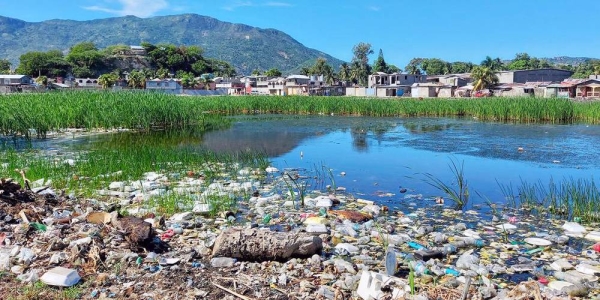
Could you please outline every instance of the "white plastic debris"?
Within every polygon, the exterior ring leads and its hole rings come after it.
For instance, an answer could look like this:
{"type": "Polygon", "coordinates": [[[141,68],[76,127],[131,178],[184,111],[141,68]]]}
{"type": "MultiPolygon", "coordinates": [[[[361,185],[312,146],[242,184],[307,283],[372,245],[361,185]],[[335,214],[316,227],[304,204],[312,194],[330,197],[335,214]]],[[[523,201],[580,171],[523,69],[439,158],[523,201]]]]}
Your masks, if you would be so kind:
{"type": "Polygon", "coordinates": [[[65,267],[56,267],[51,269],[42,275],[40,279],[45,284],[53,286],[59,286],[68,287],[72,286],[76,284],[80,281],[81,277],[79,275],[76,270],[64,268],[65,267]]]}

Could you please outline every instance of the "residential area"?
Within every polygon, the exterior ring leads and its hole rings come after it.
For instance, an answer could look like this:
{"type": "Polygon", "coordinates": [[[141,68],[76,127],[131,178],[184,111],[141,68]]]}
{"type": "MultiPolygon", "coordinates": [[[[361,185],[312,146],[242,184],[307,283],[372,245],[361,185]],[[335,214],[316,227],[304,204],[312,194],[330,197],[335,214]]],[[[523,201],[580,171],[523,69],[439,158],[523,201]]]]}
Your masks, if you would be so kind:
{"type": "MultiPolygon", "coordinates": [[[[508,69],[496,67],[503,64],[497,59],[486,58],[479,67],[470,63],[456,62],[451,64],[438,59],[413,59],[406,68],[407,72],[385,62],[382,51],[373,66],[367,65],[368,53],[372,53],[368,44],[358,44],[355,50],[355,59],[349,64],[343,63],[337,73],[324,59],[318,58],[312,67],[302,67],[301,73],[284,76],[276,68],[263,72],[256,70],[250,75],[238,75],[227,62],[211,60],[201,56],[198,49],[176,45],[112,46],[101,51],[91,43],[82,43],[72,47],[65,59],[73,65],[72,69],[64,69],[61,73],[41,72],[42,66],[33,67],[30,61],[29,75],[14,74],[19,68],[9,70],[11,74],[0,74],[0,94],[24,92],[45,92],[51,90],[122,89],[142,89],[172,94],[197,96],[240,95],[265,95],[346,96],[392,98],[404,97],[423,98],[435,98],[508,96],[556,97],[579,99],[600,99],[600,76],[595,72],[586,79],[572,70],[554,67],[523,54],[517,54],[508,69]],[[84,55],[94,58],[93,54],[127,62],[147,59],[159,69],[152,70],[146,65],[125,64],[125,69],[117,68],[111,72],[99,71],[108,64],[100,59],[90,64],[84,55]],[[163,58],[182,53],[202,62],[199,66],[188,64],[172,65],[162,62],[163,58]],[[515,70],[516,62],[523,62],[527,69],[515,70]],[[97,76],[77,77],[77,74],[93,74],[97,76]],[[39,74],[34,79],[32,73],[39,74]],[[459,73],[450,73],[463,70],[459,73]]],[[[62,53],[35,53],[62,59],[62,53]]]]}
{"type": "MultiPolygon", "coordinates": [[[[488,89],[475,91],[470,73],[439,75],[430,76],[399,73],[390,74],[379,72],[369,75],[367,87],[341,82],[329,84],[324,80],[324,76],[291,75],[286,77],[246,76],[228,78],[214,77],[210,74],[204,74],[211,80],[206,85],[200,84],[192,89],[184,89],[180,79],[170,78],[161,79],[157,78],[145,80],[145,89],[180,95],[276,95],[280,96],[291,95],[338,96],[383,97],[446,98],[457,97],[512,96],[559,97],[563,98],[590,99],[600,98],[600,75],[591,75],[586,79],[576,79],[570,78],[573,72],[559,69],[538,69],[536,70],[506,71],[497,72],[499,83],[488,89]]],[[[20,92],[41,92],[51,89],[103,89],[98,78],[56,78],[48,81],[47,86],[42,86],[29,76],[14,74],[0,74],[0,94],[20,92]]],[[[112,89],[128,89],[127,78],[116,82],[112,89]]]]}

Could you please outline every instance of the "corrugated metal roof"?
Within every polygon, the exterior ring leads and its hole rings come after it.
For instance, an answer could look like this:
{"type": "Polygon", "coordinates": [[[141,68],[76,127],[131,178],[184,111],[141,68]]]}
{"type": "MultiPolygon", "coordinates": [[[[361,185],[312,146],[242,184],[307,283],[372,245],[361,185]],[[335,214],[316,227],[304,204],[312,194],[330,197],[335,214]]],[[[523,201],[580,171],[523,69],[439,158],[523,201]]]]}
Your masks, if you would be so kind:
{"type": "Polygon", "coordinates": [[[26,77],[26,75],[0,75],[0,78],[3,79],[20,79],[24,77],[26,77]]]}

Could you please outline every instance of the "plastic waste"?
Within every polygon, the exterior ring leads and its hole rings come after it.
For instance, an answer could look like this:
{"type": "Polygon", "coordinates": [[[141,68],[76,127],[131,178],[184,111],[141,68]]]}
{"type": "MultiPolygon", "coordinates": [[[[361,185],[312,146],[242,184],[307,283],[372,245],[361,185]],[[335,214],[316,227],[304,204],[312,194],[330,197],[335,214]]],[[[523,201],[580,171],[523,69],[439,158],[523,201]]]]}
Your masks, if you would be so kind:
{"type": "Polygon", "coordinates": [[[0,248],[0,271],[6,271],[10,269],[11,265],[10,257],[11,249],[5,248],[0,248]]]}
{"type": "Polygon", "coordinates": [[[430,260],[431,259],[439,259],[443,258],[444,254],[440,251],[436,250],[432,250],[423,249],[419,250],[414,253],[414,257],[419,260],[426,261],[430,260]]]}
{"type": "Polygon", "coordinates": [[[215,257],[211,259],[211,266],[215,268],[230,267],[231,267],[235,264],[237,260],[235,258],[225,257],[215,257]]]}
{"type": "Polygon", "coordinates": [[[460,272],[451,268],[446,268],[444,271],[445,274],[448,275],[454,276],[456,277],[460,276],[460,272]]]}
{"type": "Polygon", "coordinates": [[[560,280],[561,280],[575,284],[584,284],[588,282],[589,281],[585,278],[568,273],[557,271],[558,272],[554,272],[554,277],[560,280]]]}
{"type": "Polygon", "coordinates": [[[30,225],[31,227],[38,231],[46,231],[47,229],[46,225],[45,225],[41,223],[31,222],[30,225]]]}
{"type": "Polygon", "coordinates": [[[427,275],[425,274],[430,274],[430,273],[426,265],[423,261],[411,261],[410,263],[409,261],[409,265],[414,271],[416,276],[427,275]]]}
{"type": "Polygon", "coordinates": [[[81,278],[76,270],[64,268],[65,267],[56,267],[51,269],[42,275],[43,276],[39,279],[47,285],[68,287],[75,285],[81,280],[81,278]]]}
{"type": "Polygon", "coordinates": [[[414,249],[419,250],[425,249],[426,248],[422,245],[413,241],[410,241],[406,244],[408,244],[408,246],[414,249]]]}
{"type": "Polygon", "coordinates": [[[263,218],[262,223],[266,225],[267,224],[269,224],[271,220],[271,216],[270,214],[266,214],[263,218]]]}
{"type": "Polygon", "coordinates": [[[476,271],[478,267],[479,262],[479,258],[476,256],[472,254],[472,250],[471,250],[462,254],[458,259],[456,263],[456,267],[460,269],[471,270],[472,270],[476,271]]]}

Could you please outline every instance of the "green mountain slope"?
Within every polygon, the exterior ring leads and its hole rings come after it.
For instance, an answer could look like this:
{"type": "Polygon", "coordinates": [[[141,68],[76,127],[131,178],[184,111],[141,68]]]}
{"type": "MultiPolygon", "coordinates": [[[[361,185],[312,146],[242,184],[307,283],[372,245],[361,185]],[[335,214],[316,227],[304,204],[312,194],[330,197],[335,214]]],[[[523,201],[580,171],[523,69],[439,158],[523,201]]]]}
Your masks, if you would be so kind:
{"type": "Polygon", "coordinates": [[[85,41],[92,41],[100,48],[117,44],[138,45],[142,42],[148,42],[153,44],[168,43],[179,45],[199,45],[205,50],[205,56],[227,61],[232,63],[241,74],[248,74],[255,69],[266,70],[272,68],[277,68],[285,73],[297,70],[298,66],[314,62],[319,56],[324,58],[337,70],[342,61],[317,50],[308,48],[283,32],[273,29],[262,29],[246,25],[223,22],[213,18],[192,14],[143,18],[129,16],[86,21],[52,20],[41,22],[29,22],[0,16],[0,58],[7,58],[16,65],[21,54],[31,51],[44,51],[55,49],[66,51],[74,44],[85,41]]]}

